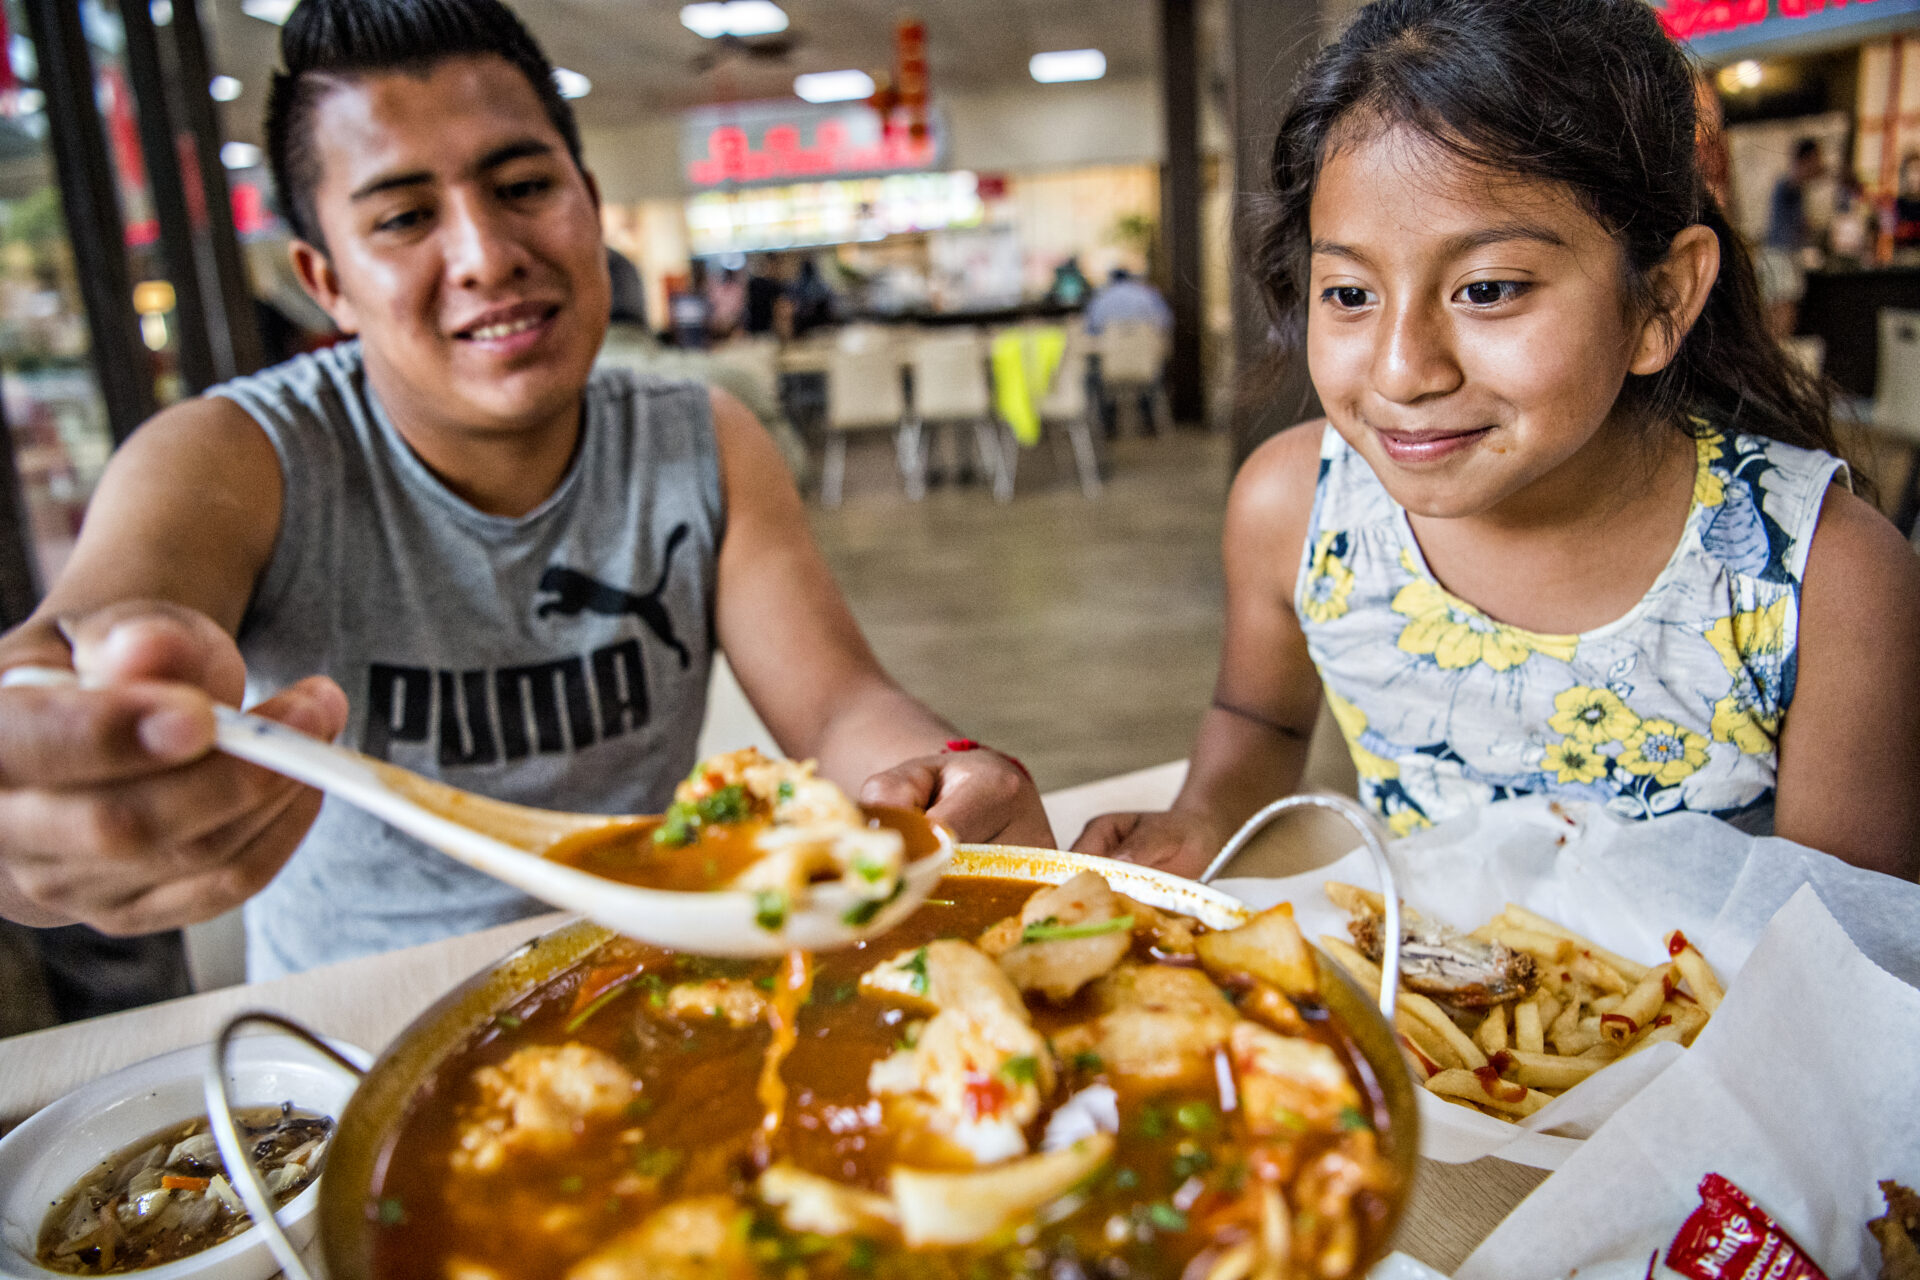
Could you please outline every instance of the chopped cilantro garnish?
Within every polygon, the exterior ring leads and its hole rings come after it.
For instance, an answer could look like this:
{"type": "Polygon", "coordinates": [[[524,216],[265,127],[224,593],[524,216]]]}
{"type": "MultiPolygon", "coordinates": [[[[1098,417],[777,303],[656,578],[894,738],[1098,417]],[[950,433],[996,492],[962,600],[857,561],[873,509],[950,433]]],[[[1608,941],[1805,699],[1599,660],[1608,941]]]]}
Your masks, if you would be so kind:
{"type": "Polygon", "coordinates": [[[876,883],[887,873],[884,865],[869,858],[863,857],[856,857],[853,863],[853,869],[864,880],[869,883],[876,883]]]}
{"type": "Polygon", "coordinates": [[[910,988],[913,994],[923,996],[927,994],[929,986],[929,979],[927,963],[928,949],[924,946],[919,949],[913,955],[903,966],[911,976],[910,988]]]}
{"type": "Polygon", "coordinates": [[[1153,1225],[1163,1230],[1171,1232],[1184,1232],[1188,1225],[1187,1215],[1167,1203],[1157,1201],[1148,1206],[1147,1215],[1153,1225]]]}
{"type": "Polygon", "coordinates": [[[744,788],[739,784],[730,784],[695,802],[696,811],[701,822],[708,824],[722,824],[737,823],[749,816],[750,808],[744,788]]]}
{"type": "Polygon", "coordinates": [[[659,1147],[642,1147],[636,1153],[634,1159],[634,1170],[644,1177],[663,1179],[671,1176],[679,1167],[682,1162],[682,1153],[676,1149],[659,1147]]]}
{"type": "Polygon", "coordinates": [[[1190,1150],[1184,1150],[1176,1154],[1171,1163],[1171,1169],[1175,1179],[1183,1181],[1210,1168],[1212,1163],[1211,1157],[1205,1149],[1196,1147],[1190,1150]]]}
{"type": "Polygon", "coordinates": [[[862,926],[870,922],[879,912],[885,903],[880,899],[864,899],[846,910],[842,916],[842,922],[851,927],[862,926]]]}
{"type": "Polygon", "coordinates": [[[789,907],[788,896],[781,890],[761,890],[754,893],[755,911],[755,921],[758,926],[769,931],[777,931],[784,925],[789,907]]]}
{"type": "Polygon", "coordinates": [[[1276,1123],[1293,1130],[1304,1131],[1309,1127],[1305,1117],[1296,1111],[1280,1106],[1276,1106],[1271,1113],[1271,1119],[1276,1123]]]}
{"type": "Polygon", "coordinates": [[[647,992],[647,1001],[652,1008],[661,1009],[665,1007],[667,984],[661,976],[651,973],[645,973],[640,976],[636,983],[647,992]]]}
{"type": "Polygon", "coordinates": [[[1015,1083],[1036,1083],[1038,1076],[1038,1059],[1032,1055],[1022,1055],[1008,1059],[1001,1067],[1001,1074],[1015,1083]]]}
{"type": "Polygon", "coordinates": [[[1346,1131],[1365,1130],[1373,1127],[1369,1118],[1357,1108],[1352,1106],[1345,1106],[1341,1111],[1338,1122],[1341,1129],[1346,1131]]]}
{"type": "Polygon", "coordinates": [[[1175,1119],[1180,1128],[1190,1133],[1202,1132],[1213,1127],[1217,1118],[1213,1107],[1203,1101],[1190,1101],[1180,1105],[1175,1112],[1175,1119]]]}
{"type": "Polygon", "coordinates": [[[871,1272],[878,1262],[878,1250],[873,1240],[863,1237],[856,1237],[853,1242],[845,1264],[849,1270],[859,1272],[871,1272]]]}
{"type": "Polygon", "coordinates": [[[1097,1053],[1090,1051],[1080,1051],[1073,1056],[1072,1064],[1075,1070],[1090,1074],[1100,1073],[1104,1068],[1104,1060],[1097,1053]]]}
{"type": "Polygon", "coordinates": [[[769,992],[774,991],[776,983],[774,975],[762,975],[753,979],[753,985],[762,991],[769,992]]]}
{"type": "Polygon", "coordinates": [[[584,1186],[584,1179],[579,1175],[566,1175],[559,1180],[558,1189],[564,1194],[574,1194],[580,1192],[584,1186]]]}
{"type": "Polygon", "coordinates": [[[498,1027],[507,1030],[514,1030],[523,1025],[523,1019],[509,1012],[503,1012],[495,1015],[493,1020],[498,1027]]]}
{"type": "Polygon", "coordinates": [[[1167,1116],[1163,1109],[1154,1105],[1149,1105],[1142,1110],[1140,1121],[1140,1131],[1144,1137],[1157,1138],[1164,1136],[1167,1130],[1167,1116]]]}
{"type": "Polygon", "coordinates": [[[638,979],[629,979],[615,984],[597,996],[577,1014],[566,1023],[564,1029],[567,1034],[574,1034],[590,1019],[602,1009],[630,987],[638,979]]]}
{"type": "Polygon", "coordinates": [[[643,1096],[634,1098],[627,1103],[624,1109],[624,1114],[629,1119],[636,1120],[642,1120],[652,1114],[656,1104],[652,1098],[643,1096]]]}
{"type": "Polygon", "coordinates": [[[833,983],[827,988],[826,998],[831,1003],[843,1003],[852,999],[857,993],[857,987],[855,983],[843,980],[833,983]]]}
{"type": "Polygon", "coordinates": [[[1113,1172],[1112,1184],[1115,1189],[1122,1190],[1128,1190],[1138,1185],[1139,1179],[1138,1175],[1132,1168],[1122,1167],[1113,1172]]]}
{"type": "Polygon", "coordinates": [[[407,1218],[402,1201],[392,1196],[378,1200],[376,1212],[379,1223],[384,1226],[395,1226],[403,1224],[407,1218]]]}
{"type": "Polygon", "coordinates": [[[776,798],[778,802],[787,802],[793,799],[795,792],[794,785],[791,780],[783,780],[776,786],[776,798]]]}
{"type": "Polygon", "coordinates": [[[1135,918],[1129,914],[1107,920],[1060,926],[1052,917],[1026,925],[1022,931],[1021,940],[1022,944],[1049,941],[1081,939],[1131,930],[1135,918]]]}

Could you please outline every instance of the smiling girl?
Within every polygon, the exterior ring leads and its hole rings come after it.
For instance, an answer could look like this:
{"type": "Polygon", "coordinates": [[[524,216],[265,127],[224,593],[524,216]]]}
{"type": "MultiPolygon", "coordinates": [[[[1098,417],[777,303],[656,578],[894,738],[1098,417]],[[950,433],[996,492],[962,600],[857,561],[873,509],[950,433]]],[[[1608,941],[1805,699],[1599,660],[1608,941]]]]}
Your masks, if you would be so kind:
{"type": "Polygon", "coordinates": [[[1256,807],[1297,785],[1323,691],[1358,767],[1362,798],[1401,834],[1500,799],[1538,792],[1593,802],[1632,820],[1686,810],[1777,833],[1875,869],[1912,877],[1920,821],[1920,562],[1888,522],[1849,490],[1820,385],[1796,372],[1767,333],[1750,261],[1700,178],[1691,69],[1643,0],[1377,0],[1309,67],[1279,134],[1254,265],[1284,339],[1303,346],[1327,418],[1280,434],[1249,457],[1232,490],[1224,539],[1228,616],[1220,674],[1183,789],[1171,812],[1096,818],[1075,847],[1195,873],[1256,807]]]}

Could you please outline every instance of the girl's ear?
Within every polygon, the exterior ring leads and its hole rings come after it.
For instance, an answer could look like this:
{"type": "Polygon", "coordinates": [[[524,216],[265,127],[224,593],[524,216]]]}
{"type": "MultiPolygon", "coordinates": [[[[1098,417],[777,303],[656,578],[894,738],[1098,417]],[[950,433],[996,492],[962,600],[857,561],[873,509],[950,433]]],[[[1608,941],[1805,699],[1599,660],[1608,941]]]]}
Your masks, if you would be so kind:
{"type": "Polygon", "coordinates": [[[1664,369],[1677,355],[1685,337],[1704,308],[1720,271],[1720,246],[1715,232],[1703,224],[1693,224],[1682,230],[1674,239],[1666,258],[1650,272],[1649,285],[1655,308],[1643,320],[1629,369],[1633,374],[1648,375],[1664,369]]]}

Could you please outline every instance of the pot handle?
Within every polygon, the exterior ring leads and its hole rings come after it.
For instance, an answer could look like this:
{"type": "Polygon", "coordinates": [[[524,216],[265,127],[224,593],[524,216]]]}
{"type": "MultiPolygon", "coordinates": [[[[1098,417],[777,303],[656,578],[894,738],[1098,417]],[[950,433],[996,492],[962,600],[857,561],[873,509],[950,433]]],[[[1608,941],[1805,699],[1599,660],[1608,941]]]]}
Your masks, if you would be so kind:
{"type": "Polygon", "coordinates": [[[202,1080],[211,1128],[231,1182],[288,1280],[313,1280],[310,1273],[280,1225],[269,1194],[240,1135],[232,1113],[227,1090],[227,1061],[230,1044],[243,1027],[253,1022],[272,1026],[302,1041],[360,1078],[366,1071],[305,1026],[275,1013],[255,1010],[239,1013],[227,1022],[216,1039],[202,1080]]]}
{"type": "Polygon", "coordinates": [[[1268,824],[1285,812],[1298,809],[1317,808],[1332,811],[1356,829],[1371,857],[1384,898],[1385,932],[1381,988],[1377,1002],[1390,1028],[1394,1023],[1402,932],[1400,903],[1391,860],[1379,833],[1377,821],[1370,812],[1343,796],[1321,793],[1304,793],[1281,798],[1258,811],[1236,832],[1197,879],[1206,884],[1218,877],[1268,824]],[[1395,975],[1396,981],[1385,981],[1385,975],[1395,975]]]}

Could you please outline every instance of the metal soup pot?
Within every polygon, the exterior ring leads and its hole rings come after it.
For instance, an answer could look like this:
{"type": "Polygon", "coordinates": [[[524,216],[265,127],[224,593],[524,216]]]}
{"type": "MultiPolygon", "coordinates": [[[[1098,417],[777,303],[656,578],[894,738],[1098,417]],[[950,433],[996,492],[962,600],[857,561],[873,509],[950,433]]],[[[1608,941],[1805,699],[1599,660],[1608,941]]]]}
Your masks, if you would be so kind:
{"type": "MultiPolygon", "coordinates": [[[[504,1010],[583,959],[614,935],[603,927],[583,921],[565,925],[526,944],[457,987],[419,1017],[389,1047],[369,1071],[341,1115],[320,1186],[319,1235],[326,1272],[334,1280],[374,1280],[374,1240],[379,1228],[371,1194],[389,1141],[413,1099],[448,1057],[463,1048],[504,1010]]],[[[1416,1090],[1389,1024],[1372,1002],[1335,963],[1316,949],[1323,1002],[1353,1041],[1384,1100],[1389,1120],[1381,1144],[1397,1175],[1398,1191],[1390,1200],[1389,1217],[1357,1275],[1384,1253],[1412,1185],[1418,1147],[1416,1090]]],[[[948,875],[1061,883],[1085,869],[1100,873],[1116,890],[1155,907],[1187,915],[1215,929],[1234,927],[1254,914],[1244,904],[1206,885],[1137,865],[1064,852],[1001,846],[959,846],[948,875]]],[[[290,1277],[306,1274],[289,1266],[290,1277]]]]}

